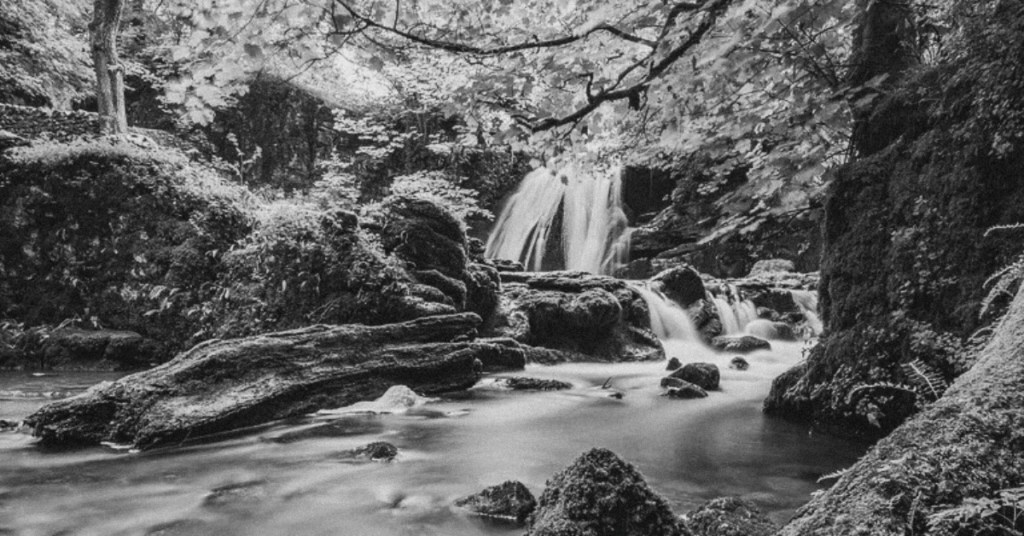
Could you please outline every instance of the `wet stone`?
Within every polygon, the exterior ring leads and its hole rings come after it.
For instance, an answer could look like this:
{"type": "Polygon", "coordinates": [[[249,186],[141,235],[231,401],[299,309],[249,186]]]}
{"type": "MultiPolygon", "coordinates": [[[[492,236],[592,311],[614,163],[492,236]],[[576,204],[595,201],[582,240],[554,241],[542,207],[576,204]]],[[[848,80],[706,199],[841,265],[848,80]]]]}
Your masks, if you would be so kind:
{"type": "Polygon", "coordinates": [[[682,365],[679,359],[673,356],[668,362],[666,370],[670,371],[674,371],[680,368],[682,365]]]}
{"type": "Polygon", "coordinates": [[[748,370],[750,366],[746,359],[740,356],[735,356],[730,362],[729,368],[736,370],[743,371],[748,370]]]}
{"type": "Polygon", "coordinates": [[[683,382],[684,384],[678,387],[669,388],[666,394],[669,398],[686,399],[692,399],[705,398],[709,395],[705,390],[698,386],[687,382],[683,382]]]}
{"type": "Polygon", "coordinates": [[[681,368],[673,372],[670,377],[677,378],[696,385],[705,390],[718,390],[720,382],[720,372],[716,365],[709,363],[688,363],[681,368]]]}
{"type": "Polygon", "coordinates": [[[390,462],[394,460],[398,453],[398,448],[392,444],[387,442],[374,442],[364,446],[353,450],[352,454],[356,457],[366,458],[372,461],[390,462]]]}
{"type": "Polygon", "coordinates": [[[457,500],[454,505],[465,509],[474,514],[489,518],[523,524],[536,507],[536,499],[525,485],[517,481],[507,481],[502,484],[490,487],[476,494],[457,500]]]}
{"type": "Polygon", "coordinates": [[[251,504],[260,500],[266,495],[266,483],[263,481],[251,481],[227,485],[216,488],[210,491],[203,500],[203,506],[211,508],[229,508],[251,504]]]}

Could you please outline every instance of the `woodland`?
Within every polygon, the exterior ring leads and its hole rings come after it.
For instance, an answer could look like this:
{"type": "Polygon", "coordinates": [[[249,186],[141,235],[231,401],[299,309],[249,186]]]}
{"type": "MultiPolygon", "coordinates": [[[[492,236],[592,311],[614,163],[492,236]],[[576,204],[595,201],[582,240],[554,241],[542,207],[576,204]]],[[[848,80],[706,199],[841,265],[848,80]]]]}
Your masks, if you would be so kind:
{"type": "Polygon", "coordinates": [[[92,0],[4,0],[0,7],[0,406],[0,449],[13,463],[0,470],[0,534],[365,534],[652,535],[1023,535],[1024,526],[1024,182],[1024,0],[92,0]],[[792,431],[787,447],[804,463],[842,450],[853,459],[785,470],[800,485],[782,493],[745,465],[735,489],[678,476],[689,442],[711,441],[709,424],[740,407],[755,410],[754,429],[792,431]],[[423,460],[462,439],[437,439],[424,431],[494,436],[467,440],[471,448],[495,448],[487,471],[466,460],[457,478],[423,460]],[[370,440],[300,487],[293,466],[325,463],[311,446],[370,440]],[[573,421],[651,434],[651,452],[574,430],[573,421]],[[110,490],[130,488],[167,504],[144,525],[112,524],[118,513],[148,508],[110,490]],[[362,479],[421,491],[378,491],[371,507],[352,499],[362,479]],[[295,449],[272,460],[277,474],[241,479],[276,444],[295,449]],[[352,504],[328,516],[325,488],[352,504]],[[205,493],[199,506],[179,506],[197,488],[205,493]],[[545,414],[566,407],[549,435],[545,414]],[[64,496],[88,494],[96,503],[65,503],[64,496]],[[536,415],[521,422],[512,400],[536,415]],[[175,458],[200,469],[170,469],[175,458]],[[612,422],[620,406],[636,413],[612,422]]]}

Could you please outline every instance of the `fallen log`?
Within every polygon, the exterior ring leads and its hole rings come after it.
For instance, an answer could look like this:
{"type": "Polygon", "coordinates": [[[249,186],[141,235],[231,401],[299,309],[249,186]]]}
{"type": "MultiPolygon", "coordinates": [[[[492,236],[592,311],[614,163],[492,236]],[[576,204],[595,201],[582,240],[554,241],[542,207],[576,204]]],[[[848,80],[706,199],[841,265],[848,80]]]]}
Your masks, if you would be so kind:
{"type": "Polygon", "coordinates": [[[162,366],[95,386],[75,397],[47,405],[25,419],[43,445],[84,445],[111,442],[146,449],[316,411],[376,398],[393,385],[404,384],[425,395],[472,386],[482,363],[485,368],[516,369],[525,365],[525,353],[518,343],[508,340],[470,340],[481,321],[477,314],[461,313],[380,326],[347,325],[319,326],[238,339],[209,341],[196,346],[162,366]]]}
{"type": "Polygon", "coordinates": [[[1009,492],[1024,485],[1024,293],[1019,292],[974,366],[951,386],[944,396],[884,438],[836,482],[834,486],[811,501],[778,533],[782,536],[946,534],[1019,534],[1024,524],[1017,499],[1005,502],[1009,492]]]}

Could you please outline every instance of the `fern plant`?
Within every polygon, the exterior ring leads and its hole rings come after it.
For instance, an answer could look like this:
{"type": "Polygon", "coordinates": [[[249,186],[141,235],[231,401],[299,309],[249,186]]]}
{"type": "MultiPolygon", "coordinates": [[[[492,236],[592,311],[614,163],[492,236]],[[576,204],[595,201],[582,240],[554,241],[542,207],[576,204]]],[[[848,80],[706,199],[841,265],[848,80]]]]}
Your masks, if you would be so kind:
{"type": "Polygon", "coordinates": [[[915,390],[919,394],[924,398],[930,401],[937,400],[945,391],[949,384],[939,371],[928,365],[918,358],[912,360],[901,364],[900,368],[906,376],[910,384],[915,390]]]}
{"type": "MultiPolygon", "coordinates": [[[[1013,262],[996,272],[985,281],[983,287],[993,285],[982,301],[979,314],[981,318],[990,311],[994,302],[1002,297],[1012,297],[1024,277],[1024,254],[1020,254],[1013,262]]],[[[1011,232],[1024,230],[1024,223],[1015,223],[1015,224],[995,226],[987,229],[984,236],[987,237],[994,233],[1010,231],[1011,232]]]]}

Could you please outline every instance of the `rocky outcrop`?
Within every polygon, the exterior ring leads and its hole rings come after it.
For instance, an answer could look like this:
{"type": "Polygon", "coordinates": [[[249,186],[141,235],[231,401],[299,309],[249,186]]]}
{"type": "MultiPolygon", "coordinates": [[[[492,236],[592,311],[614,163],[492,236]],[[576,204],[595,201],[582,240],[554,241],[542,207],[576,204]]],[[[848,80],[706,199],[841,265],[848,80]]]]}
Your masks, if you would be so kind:
{"type": "Polygon", "coordinates": [[[1019,503],[1019,486],[1024,478],[1024,362],[1024,294],[1018,293],[1009,311],[970,371],[959,377],[943,396],[876,444],[830,488],[814,498],[779,532],[780,536],[855,535],[901,536],[911,531],[916,534],[1008,534],[1019,530],[1019,521],[988,512],[1011,512],[1019,503]]]}
{"type": "Polygon", "coordinates": [[[648,308],[640,295],[623,281],[604,276],[596,276],[580,272],[514,273],[501,272],[503,287],[500,306],[493,325],[485,333],[491,335],[510,337],[524,344],[539,347],[540,351],[531,354],[536,361],[548,363],[564,361],[636,361],[665,359],[663,348],[650,329],[648,308]]]}
{"type": "Polygon", "coordinates": [[[600,536],[613,534],[617,536],[678,536],[683,534],[666,501],[650,489],[637,469],[608,450],[597,448],[583,454],[568,467],[551,478],[539,499],[537,508],[528,523],[528,536],[600,536]]]}
{"type": "Polygon", "coordinates": [[[42,354],[39,368],[57,370],[130,370],[144,368],[164,358],[164,351],[161,345],[134,332],[113,330],[86,330],[74,328],[66,328],[51,331],[41,345],[42,354]]]}
{"type": "Polygon", "coordinates": [[[476,515],[508,521],[523,525],[528,517],[536,508],[536,499],[526,486],[517,481],[507,481],[501,484],[490,487],[476,494],[455,501],[456,506],[463,508],[476,515]]]}
{"type": "Polygon", "coordinates": [[[525,353],[517,342],[471,340],[481,321],[477,315],[466,313],[378,326],[351,325],[319,326],[233,340],[215,340],[200,344],[159,367],[96,386],[75,397],[46,405],[25,420],[44,444],[96,444],[107,441],[146,449],[328,408],[334,408],[377,397],[395,384],[404,384],[426,394],[472,386],[478,376],[473,363],[478,359],[485,367],[495,363],[524,365],[525,353]]]}
{"type": "MultiPolygon", "coordinates": [[[[1004,117],[1021,115],[1024,105],[1013,90],[1020,78],[1013,57],[1021,52],[1018,36],[1023,18],[1017,6],[1003,2],[961,3],[973,12],[956,46],[963,49],[949,64],[916,71],[883,99],[858,128],[871,143],[863,156],[838,169],[829,186],[823,229],[826,250],[822,258],[820,294],[822,318],[827,336],[809,354],[804,374],[783,392],[773,392],[767,411],[833,431],[873,439],[884,436],[915,410],[891,401],[886,391],[860,399],[850,395],[866,386],[882,383],[909,385],[913,379],[899,364],[920,361],[949,382],[969,366],[960,347],[993,316],[979,316],[981,303],[987,291],[986,280],[1013,259],[1020,249],[1019,234],[988,232],[991,227],[1024,222],[1024,184],[1019,179],[1024,153],[1019,142],[996,147],[1004,117]],[[976,119],[998,108],[991,121],[976,119]],[[802,414],[788,411],[797,407],[806,409],[802,414]],[[936,109],[930,102],[944,102],[936,109]]],[[[1005,306],[1005,298],[998,300],[994,312],[1005,306]]]]}
{"type": "Polygon", "coordinates": [[[694,511],[686,515],[686,525],[696,536],[771,536],[778,530],[777,526],[753,504],[743,499],[736,497],[724,497],[711,500],[704,504],[694,511]]]}

